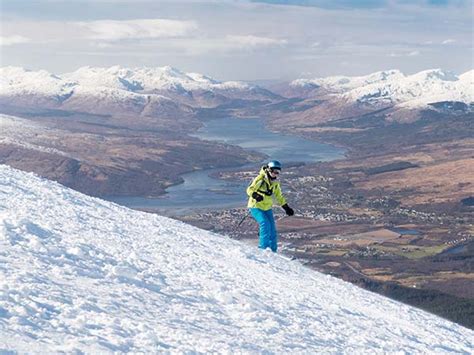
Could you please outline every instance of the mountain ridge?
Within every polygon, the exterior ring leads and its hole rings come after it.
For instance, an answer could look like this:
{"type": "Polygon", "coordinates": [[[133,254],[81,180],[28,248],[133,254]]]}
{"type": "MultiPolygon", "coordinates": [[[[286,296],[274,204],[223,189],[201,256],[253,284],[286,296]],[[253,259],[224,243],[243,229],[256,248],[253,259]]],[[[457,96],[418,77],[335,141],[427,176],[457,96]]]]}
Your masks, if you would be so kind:
{"type": "Polygon", "coordinates": [[[469,104],[474,102],[474,94],[472,90],[474,86],[474,75],[472,70],[457,76],[452,72],[439,69],[429,69],[407,76],[398,70],[381,71],[364,76],[347,77],[339,76],[311,79],[299,79],[291,82],[289,87],[300,88],[311,88],[317,94],[318,90],[339,99],[355,103],[366,103],[378,105],[403,103],[405,107],[425,107],[429,102],[444,101],[459,101],[469,104]]]}
{"type": "MultiPolygon", "coordinates": [[[[109,100],[113,102],[129,103],[139,100],[143,106],[150,98],[161,101],[168,99],[174,100],[176,105],[195,107],[211,107],[237,98],[259,100],[267,100],[276,99],[276,95],[264,89],[243,82],[233,81],[220,82],[202,74],[194,73],[185,73],[175,68],[169,66],[152,68],[144,67],[132,69],[118,66],[106,68],[85,66],[80,68],[73,72],[58,75],[50,73],[44,70],[33,71],[18,67],[6,67],[0,68],[0,72],[2,79],[0,87],[0,97],[4,100],[14,100],[23,95],[31,97],[43,96],[42,101],[49,101],[50,105],[55,106],[67,105],[69,98],[79,95],[94,96],[102,96],[102,100],[109,100]]],[[[93,110],[94,106],[88,109],[93,110]]]]}
{"type": "Polygon", "coordinates": [[[459,75],[439,69],[429,69],[408,76],[396,69],[381,71],[362,76],[334,76],[312,79],[298,79],[286,84],[279,84],[274,87],[274,92],[258,86],[238,81],[219,81],[200,73],[186,73],[170,66],[128,68],[115,65],[107,68],[86,66],[69,73],[57,75],[43,70],[31,71],[18,67],[0,67],[0,103],[20,107],[33,107],[41,109],[61,109],[98,114],[127,115],[138,115],[142,117],[157,117],[167,119],[188,119],[199,114],[199,110],[219,108],[230,110],[227,114],[240,109],[249,110],[254,106],[277,105],[289,106],[289,112],[299,111],[303,117],[316,115],[323,120],[327,117],[342,118],[349,115],[358,115],[381,109],[390,109],[388,117],[393,120],[405,121],[404,114],[411,120],[418,114],[408,112],[430,109],[434,109],[433,103],[443,102],[464,103],[467,111],[474,110],[474,70],[459,75]],[[295,97],[302,101],[293,104],[295,97]]]}

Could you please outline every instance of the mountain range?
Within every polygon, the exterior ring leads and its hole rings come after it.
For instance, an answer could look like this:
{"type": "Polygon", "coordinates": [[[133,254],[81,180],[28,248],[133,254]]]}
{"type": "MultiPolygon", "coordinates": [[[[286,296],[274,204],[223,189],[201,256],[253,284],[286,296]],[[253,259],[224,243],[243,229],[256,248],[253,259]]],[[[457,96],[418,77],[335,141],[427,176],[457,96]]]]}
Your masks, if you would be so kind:
{"type": "Polygon", "coordinates": [[[33,71],[18,67],[8,67],[0,68],[0,104],[9,106],[69,110],[99,114],[154,116],[178,118],[193,113],[196,108],[206,108],[213,107],[236,100],[269,101],[280,98],[267,90],[241,82],[232,81],[221,82],[200,74],[183,72],[171,67],[130,69],[114,66],[109,68],[83,67],[71,73],[56,75],[43,70],[33,71]]]}
{"type": "Polygon", "coordinates": [[[422,71],[412,75],[405,75],[398,70],[382,71],[365,76],[351,77],[338,76],[314,79],[299,79],[291,82],[290,87],[297,89],[311,90],[313,96],[324,94],[334,96],[349,101],[376,105],[395,104],[403,104],[407,107],[415,107],[441,101],[458,101],[468,103],[474,102],[474,94],[473,90],[474,80],[474,69],[458,76],[451,72],[435,69],[422,71]]]}
{"type": "Polygon", "coordinates": [[[345,114],[364,113],[370,110],[389,109],[393,111],[428,109],[472,110],[474,103],[474,69],[458,76],[451,72],[438,69],[427,70],[408,76],[397,70],[389,70],[358,77],[343,76],[309,79],[300,79],[273,87],[275,92],[239,81],[222,82],[201,74],[183,72],[170,66],[153,68],[126,68],[114,66],[109,68],[83,67],[73,72],[56,75],[43,70],[32,71],[17,67],[0,67],[0,103],[7,106],[49,108],[103,114],[171,117],[175,118],[194,114],[196,109],[213,108],[238,102],[250,105],[283,102],[289,98],[301,98],[292,111],[308,111],[303,115],[325,113],[338,117],[345,114]]]}
{"type": "Polygon", "coordinates": [[[291,111],[290,116],[303,120],[317,120],[321,121],[343,119],[363,115],[377,111],[383,111],[384,117],[390,120],[406,122],[418,119],[420,111],[427,110],[442,111],[448,113],[462,113],[474,111],[474,69],[461,75],[439,69],[432,69],[419,72],[412,75],[406,75],[398,70],[390,70],[373,73],[365,76],[334,76],[322,78],[306,79],[298,79],[285,84],[280,84],[274,87],[274,91],[285,97],[295,98],[299,99],[291,111]]]}
{"type": "Polygon", "coordinates": [[[428,313],[367,291],[332,277],[314,271],[284,257],[165,217],[131,210],[106,201],[86,196],[55,183],[0,164],[0,353],[115,353],[119,352],[172,353],[214,352],[219,353],[316,353],[335,354],[348,353],[454,353],[467,354],[472,351],[473,331],[428,313]]]}

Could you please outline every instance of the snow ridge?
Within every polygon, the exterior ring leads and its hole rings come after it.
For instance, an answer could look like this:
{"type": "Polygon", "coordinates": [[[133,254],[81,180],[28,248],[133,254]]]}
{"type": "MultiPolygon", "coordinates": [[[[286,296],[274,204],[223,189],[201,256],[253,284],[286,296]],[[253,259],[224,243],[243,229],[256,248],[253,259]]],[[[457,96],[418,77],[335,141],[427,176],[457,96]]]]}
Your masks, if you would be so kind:
{"type": "Polygon", "coordinates": [[[225,82],[220,82],[201,74],[193,73],[185,73],[175,68],[169,66],[153,68],[136,68],[132,69],[115,66],[108,68],[91,67],[87,66],[70,73],[62,74],[58,76],[43,70],[37,71],[32,71],[17,67],[8,67],[0,68],[0,75],[2,79],[0,87],[0,94],[20,93],[25,90],[52,95],[80,86],[86,88],[102,90],[106,88],[113,90],[121,90],[134,93],[148,93],[156,91],[170,91],[223,90],[229,89],[242,90],[247,90],[254,88],[246,83],[233,81],[225,82]]]}
{"type": "Polygon", "coordinates": [[[474,88],[473,79],[474,75],[472,70],[458,76],[451,72],[438,69],[430,69],[411,75],[405,75],[397,70],[392,70],[374,73],[366,76],[352,77],[337,76],[325,78],[311,79],[300,79],[293,81],[290,85],[295,88],[300,87],[305,88],[309,87],[320,88],[337,98],[348,102],[368,104],[376,106],[399,105],[408,108],[424,107],[431,103],[446,101],[456,101],[468,104],[474,103],[474,88]]]}
{"type": "Polygon", "coordinates": [[[5,96],[10,96],[26,94],[40,94],[48,96],[58,96],[69,95],[77,85],[77,83],[63,79],[44,70],[34,71],[25,70],[24,68],[8,66],[0,68],[0,95],[5,96]]]}
{"type": "Polygon", "coordinates": [[[327,353],[471,353],[474,332],[430,314],[371,293],[339,280],[310,270],[298,264],[227,238],[164,217],[135,211],[79,193],[30,174],[0,164],[0,352],[139,352],[154,353],[158,352],[327,353]]]}

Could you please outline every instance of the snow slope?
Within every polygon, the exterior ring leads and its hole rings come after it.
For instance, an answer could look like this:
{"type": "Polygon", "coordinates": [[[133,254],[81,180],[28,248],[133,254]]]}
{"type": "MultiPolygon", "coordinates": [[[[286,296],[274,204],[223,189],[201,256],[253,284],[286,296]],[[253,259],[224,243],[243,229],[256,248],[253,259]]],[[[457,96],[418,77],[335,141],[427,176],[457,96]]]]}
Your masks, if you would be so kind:
{"type": "MultiPolygon", "coordinates": [[[[67,157],[71,156],[63,151],[47,145],[51,142],[45,142],[41,141],[41,133],[52,129],[49,129],[35,122],[25,119],[9,115],[0,114],[0,145],[12,145],[21,148],[58,155],[67,157]]],[[[57,133],[61,135],[62,131],[57,133]]]]}
{"type": "Polygon", "coordinates": [[[0,164],[0,353],[12,351],[45,353],[52,352],[151,352],[336,353],[471,353],[474,332],[463,327],[416,309],[368,292],[332,277],[323,275],[275,255],[167,218],[135,211],[104,201],[86,196],[54,183],[0,164]]]}
{"type": "Polygon", "coordinates": [[[6,95],[10,96],[26,94],[41,94],[49,96],[53,96],[57,95],[61,96],[70,94],[72,90],[77,84],[73,82],[65,80],[44,70],[34,71],[26,70],[20,67],[10,67],[0,67],[0,95],[6,95]]]}
{"type": "Polygon", "coordinates": [[[416,108],[425,107],[431,103],[447,101],[456,101],[468,104],[474,103],[474,75],[472,70],[458,76],[451,72],[435,69],[423,71],[412,75],[405,75],[397,70],[393,70],[374,73],[366,76],[352,77],[337,76],[333,77],[313,79],[301,79],[293,81],[290,85],[296,88],[310,87],[320,89],[332,95],[336,99],[340,99],[347,102],[368,104],[376,106],[397,105],[406,108],[416,108]]]}

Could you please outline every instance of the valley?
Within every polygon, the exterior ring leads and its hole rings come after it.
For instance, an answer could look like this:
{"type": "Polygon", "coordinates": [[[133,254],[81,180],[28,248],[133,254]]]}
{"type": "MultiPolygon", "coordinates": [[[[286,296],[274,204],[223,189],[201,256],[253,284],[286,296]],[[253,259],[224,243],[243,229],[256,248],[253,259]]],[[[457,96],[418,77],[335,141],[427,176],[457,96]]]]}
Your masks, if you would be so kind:
{"type": "MultiPolygon", "coordinates": [[[[63,77],[8,68],[5,73],[12,76],[0,93],[0,163],[37,174],[93,196],[156,197],[165,195],[166,189],[183,181],[183,174],[204,169],[223,168],[213,174],[219,179],[246,184],[256,174],[266,155],[255,148],[250,150],[213,139],[201,140],[193,135],[208,120],[262,118],[265,129],[343,148],[346,152],[344,158],[334,155],[331,161],[287,161],[281,177],[284,193],[297,215],[287,218],[279,208],[275,208],[280,236],[280,250],[313,269],[336,276],[370,290],[419,307],[474,329],[474,270],[474,211],[472,205],[474,194],[474,109],[464,89],[471,87],[472,71],[460,76],[458,80],[438,70],[405,77],[399,72],[384,72],[357,78],[332,78],[296,85],[284,85],[276,92],[236,82],[219,82],[204,76],[184,73],[170,67],[137,71],[113,67],[108,69],[85,68],[63,77]],[[22,83],[31,76],[35,78],[31,87],[22,83]],[[426,96],[439,99],[432,103],[426,96]]],[[[250,217],[237,226],[247,213],[244,202],[237,208],[208,208],[173,216],[182,221],[256,245],[258,227],[250,217]]],[[[227,191],[214,191],[224,200],[227,191]]],[[[154,208],[141,208],[155,213],[154,208]]]]}
{"type": "Polygon", "coordinates": [[[101,119],[101,122],[87,122],[81,114],[66,117],[46,118],[32,115],[27,118],[2,116],[2,131],[3,135],[0,139],[0,162],[25,171],[31,171],[87,194],[95,196],[143,196],[152,197],[162,195],[167,187],[182,182],[181,174],[198,169],[232,166],[236,163],[243,164],[254,161],[261,157],[247,152],[241,148],[197,139],[169,129],[139,127],[118,121],[101,119]]]}
{"type": "MultiPolygon", "coordinates": [[[[473,262],[474,258],[474,209],[466,201],[466,197],[474,196],[474,131],[471,123],[474,115],[451,116],[425,112],[425,118],[413,123],[380,125],[361,127],[356,121],[350,134],[325,125],[330,130],[318,130],[322,125],[304,128],[294,127],[294,131],[307,137],[347,147],[349,151],[345,159],[286,168],[281,176],[282,186],[290,205],[296,209],[296,217],[286,217],[281,209],[275,208],[282,252],[319,271],[339,277],[368,289],[427,310],[473,328],[474,302],[473,262]]],[[[239,228],[236,224],[248,213],[244,208],[179,217],[186,222],[257,245],[258,226],[249,216],[239,228]]],[[[247,170],[221,177],[250,181],[258,166],[253,171],[247,170]]]]}

